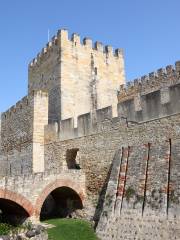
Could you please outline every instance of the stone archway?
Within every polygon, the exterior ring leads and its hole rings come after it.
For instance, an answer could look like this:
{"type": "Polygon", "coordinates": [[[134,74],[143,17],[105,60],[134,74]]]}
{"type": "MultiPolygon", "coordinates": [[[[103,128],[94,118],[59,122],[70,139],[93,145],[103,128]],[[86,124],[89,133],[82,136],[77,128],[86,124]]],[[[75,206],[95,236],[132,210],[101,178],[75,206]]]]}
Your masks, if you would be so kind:
{"type": "Polygon", "coordinates": [[[17,193],[15,193],[6,189],[0,189],[0,208],[2,212],[2,217],[6,220],[4,221],[8,221],[13,224],[19,224],[23,223],[26,219],[32,215],[34,210],[33,206],[30,201],[29,201],[24,197],[21,195],[17,193]]]}
{"type": "Polygon", "coordinates": [[[80,185],[76,183],[69,179],[63,179],[65,180],[59,179],[47,185],[40,195],[36,202],[35,206],[36,206],[35,212],[35,216],[38,218],[40,218],[42,209],[43,209],[44,205],[47,200],[53,204],[53,201],[55,201],[59,198],[58,202],[62,204],[65,204],[65,196],[67,201],[69,197],[69,199],[74,199],[77,203],[79,200],[79,204],[77,208],[83,207],[83,205],[85,197],[84,189],[82,189],[80,185]],[[61,201],[60,199],[60,195],[62,199],[61,201]]]}
{"type": "Polygon", "coordinates": [[[73,215],[76,215],[77,218],[77,210],[82,210],[83,206],[81,199],[77,193],[71,188],[67,187],[60,187],[55,189],[47,196],[47,197],[44,202],[41,209],[40,218],[42,220],[52,218],[56,218],[56,217],[60,218],[73,217],[73,215]]]}

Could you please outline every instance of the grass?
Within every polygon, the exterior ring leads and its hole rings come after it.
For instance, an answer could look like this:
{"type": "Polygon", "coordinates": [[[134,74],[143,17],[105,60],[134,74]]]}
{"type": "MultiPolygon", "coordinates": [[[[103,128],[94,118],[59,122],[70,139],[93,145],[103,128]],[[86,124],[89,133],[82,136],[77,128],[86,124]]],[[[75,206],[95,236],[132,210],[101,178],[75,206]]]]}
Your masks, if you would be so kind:
{"type": "Polygon", "coordinates": [[[98,239],[95,234],[94,231],[88,222],[82,220],[74,219],[50,219],[52,220],[47,220],[44,222],[55,225],[55,227],[51,228],[48,229],[48,235],[50,240],[98,240],[98,239]]]}
{"type": "Polygon", "coordinates": [[[0,235],[8,235],[11,229],[12,231],[13,227],[11,225],[4,223],[0,223],[0,235]]]}

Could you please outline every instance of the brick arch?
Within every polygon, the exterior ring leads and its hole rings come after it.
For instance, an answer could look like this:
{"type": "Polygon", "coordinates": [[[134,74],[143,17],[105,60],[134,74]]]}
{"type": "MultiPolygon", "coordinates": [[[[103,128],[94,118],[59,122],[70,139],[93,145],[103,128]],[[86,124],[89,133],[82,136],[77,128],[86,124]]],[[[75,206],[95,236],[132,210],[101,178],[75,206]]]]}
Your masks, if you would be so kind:
{"type": "Polygon", "coordinates": [[[25,197],[20,194],[16,193],[6,189],[1,189],[0,187],[0,198],[3,199],[9,200],[17,204],[23,208],[28,214],[30,216],[32,216],[34,211],[34,208],[30,201],[25,198],[25,197]]]}
{"type": "Polygon", "coordinates": [[[54,190],[61,187],[68,187],[75,191],[77,193],[81,200],[83,205],[85,197],[84,189],[78,184],[69,179],[58,179],[53,182],[47,185],[41,193],[37,200],[36,199],[35,210],[34,215],[37,217],[41,216],[40,215],[41,209],[44,202],[48,195],[54,190]]]}

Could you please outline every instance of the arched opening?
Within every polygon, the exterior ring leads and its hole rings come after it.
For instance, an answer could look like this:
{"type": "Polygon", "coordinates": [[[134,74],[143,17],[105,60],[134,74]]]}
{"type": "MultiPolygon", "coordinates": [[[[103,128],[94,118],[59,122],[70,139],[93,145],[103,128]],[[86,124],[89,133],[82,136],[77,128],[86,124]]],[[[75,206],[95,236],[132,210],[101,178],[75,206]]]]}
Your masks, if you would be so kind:
{"type": "Polygon", "coordinates": [[[28,212],[21,206],[15,202],[7,199],[0,198],[0,222],[3,222],[8,223],[14,225],[18,225],[23,223],[29,216],[28,212]]]}
{"type": "Polygon", "coordinates": [[[62,187],[57,188],[50,193],[46,198],[42,206],[40,215],[40,219],[42,220],[50,218],[57,218],[55,217],[61,218],[72,217],[73,214],[76,210],[84,208],[83,207],[82,201],[79,195],[72,189],[64,186],[62,187]]]}

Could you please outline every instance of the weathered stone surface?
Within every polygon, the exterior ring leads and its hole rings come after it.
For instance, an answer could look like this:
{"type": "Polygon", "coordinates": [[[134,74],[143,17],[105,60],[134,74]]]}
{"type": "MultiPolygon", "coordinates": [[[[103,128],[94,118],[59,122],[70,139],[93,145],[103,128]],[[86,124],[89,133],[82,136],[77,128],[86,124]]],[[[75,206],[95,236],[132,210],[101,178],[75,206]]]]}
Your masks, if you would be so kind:
{"type": "Polygon", "coordinates": [[[39,225],[31,225],[31,227],[29,226],[28,230],[24,225],[24,228],[20,229],[19,230],[10,232],[9,235],[4,235],[0,236],[0,239],[5,240],[29,240],[27,239],[36,240],[46,240],[48,239],[48,235],[46,230],[43,226],[39,225]]]}
{"type": "MultiPolygon", "coordinates": [[[[0,199],[11,201],[22,207],[33,221],[38,221],[43,203],[50,193],[56,189],[64,187],[72,189],[78,196],[83,205],[84,209],[73,213],[73,217],[87,218],[98,223],[97,232],[102,240],[137,239],[143,240],[154,239],[179,239],[180,213],[180,179],[179,175],[180,169],[180,65],[177,61],[175,68],[167,65],[166,70],[160,69],[156,73],[152,73],[137,80],[124,86],[124,63],[122,51],[118,50],[114,53],[109,45],[104,50],[101,43],[97,42],[93,48],[91,39],[85,39],[82,45],[78,35],[74,34],[70,41],[66,30],[61,30],[29,66],[29,77],[28,96],[24,98],[13,107],[1,116],[0,181],[0,199]],[[117,97],[117,91],[121,84],[119,95],[117,97]]],[[[33,239],[39,236],[39,240],[43,238],[40,234],[31,238],[33,239]]],[[[38,233],[42,230],[35,229],[38,233]]]]}
{"type": "Polygon", "coordinates": [[[55,40],[52,41],[50,45],[42,51],[29,67],[29,91],[40,89],[47,89],[49,93],[49,119],[52,121],[57,121],[72,118],[74,119],[75,128],[77,125],[77,117],[82,114],[111,105],[113,106],[113,116],[115,117],[117,113],[116,109],[117,99],[117,90],[120,84],[125,84],[124,59],[122,51],[118,51],[114,54],[111,47],[109,46],[105,48],[101,43],[96,43],[95,48],[87,41],[85,41],[81,44],[79,35],[73,34],[72,39],[68,39],[68,30],[60,30],[55,40]]]}
{"type": "Polygon", "coordinates": [[[48,123],[48,96],[47,92],[41,91],[33,91],[29,96],[24,98],[20,101],[14,106],[6,112],[2,114],[1,119],[1,158],[5,169],[1,175],[17,175],[26,174],[34,172],[44,172],[44,128],[48,123]]]}
{"type": "Polygon", "coordinates": [[[6,235],[1,235],[0,238],[2,240],[10,240],[10,236],[6,235]]]}
{"type": "Polygon", "coordinates": [[[26,237],[31,238],[39,234],[41,232],[36,233],[36,231],[34,230],[28,230],[30,231],[26,232],[26,237]]]}

